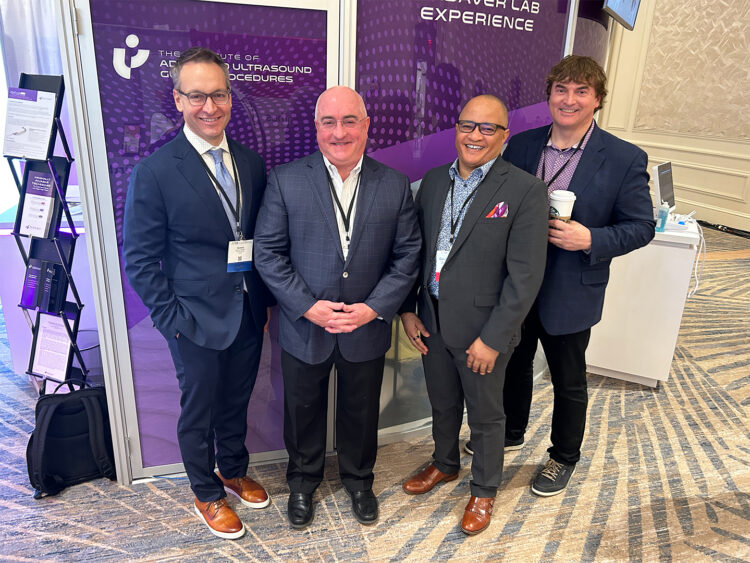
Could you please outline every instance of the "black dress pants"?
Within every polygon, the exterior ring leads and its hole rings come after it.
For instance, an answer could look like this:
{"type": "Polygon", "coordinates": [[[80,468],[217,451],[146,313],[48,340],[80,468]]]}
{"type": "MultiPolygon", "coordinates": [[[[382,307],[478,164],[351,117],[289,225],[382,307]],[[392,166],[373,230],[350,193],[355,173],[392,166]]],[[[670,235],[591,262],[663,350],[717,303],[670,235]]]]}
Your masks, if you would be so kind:
{"type": "Polygon", "coordinates": [[[256,380],[264,334],[254,324],[247,295],[245,295],[241,326],[233,343],[226,350],[215,350],[198,346],[183,335],[168,342],[176,369],[181,395],[177,434],[181,454],[190,485],[197,499],[202,502],[214,501],[226,496],[223,485],[214,472],[215,464],[226,479],[244,476],[247,471],[249,455],[245,446],[248,403],[256,380]]]}
{"type": "Polygon", "coordinates": [[[284,385],[284,439],[289,458],[287,473],[287,482],[292,493],[313,493],[323,479],[324,470],[329,377],[333,366],[337,369],[336,404],[336,445],[340,475],[343,485],[351,492],[371,489],[374,480],[373,469],[376,459],[380,396],[385,356],[363,362],[351,362],[342,357],[337,344],[330,358],[319,364],[307,364],[282,349],[281,360],[284,385]]]}
{"type": "Polygon", "coordinates": [[[548,450],[551,458],[561,463],[572,465],[578,463],[585,429],[588,399],[587,390],[585,353],[590,337],[590,329],[567,335],[550,335],[541,326],[536,303],[524,321],[521,340],[508,362],[504,387],[504,402],[507,418],[505,436],[511,440],[522,439],[528,425],[533,385],[533,363],[538,341],[542,344],[550,372],[554,396],[551,436],[552,445],[548,450]]]}

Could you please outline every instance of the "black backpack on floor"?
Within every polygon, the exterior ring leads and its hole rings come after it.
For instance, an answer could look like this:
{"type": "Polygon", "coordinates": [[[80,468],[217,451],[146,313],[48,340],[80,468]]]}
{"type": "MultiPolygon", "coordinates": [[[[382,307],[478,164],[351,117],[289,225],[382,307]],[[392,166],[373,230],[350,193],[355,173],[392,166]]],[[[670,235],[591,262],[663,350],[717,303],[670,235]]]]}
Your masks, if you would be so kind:
{"type": "Polygon", "coordinates": [[[116,476],[113,455],[111,435],[104,387],[91,387],[83,381],[69,380],[57,386],[53,394],[44,394],[38,399],[35,410],[36,424],[29,441],[26,452],[28,472],[31,485],[35,488],[34,498],[38,499],[45,495],[55,495],[68,486],[101,477],[112,479],[116,476]],[[69,385],[71,393],[54,394],[63,385],[69,385]],[[72,384],[79,385],[81,389],[74,389],[72,384]]]}

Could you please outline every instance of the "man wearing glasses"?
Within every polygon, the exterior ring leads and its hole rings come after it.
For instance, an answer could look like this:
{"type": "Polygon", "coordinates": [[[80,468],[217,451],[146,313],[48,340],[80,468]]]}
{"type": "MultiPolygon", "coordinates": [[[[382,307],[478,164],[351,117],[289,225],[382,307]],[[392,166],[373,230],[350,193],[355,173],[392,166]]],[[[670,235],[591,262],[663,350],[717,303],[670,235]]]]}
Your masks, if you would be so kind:
{"type": "Polygon", "coordinates": [[[246,476],[249,457],[245,445],[247,408],[259,365],[267,305],[273,300],[252,266],[252,236],[266,181],[265,165],[259,155],[225,136],[232,103],[227,67],[215,52],[197,46],[183,52],[172,71],[174,104],[183,115],[185,126],[176,137],[136,166],[131,176],[125,207],[123,246],[126,273],[132,286],[148,308],[154,324],[167,340],[175,366],[181,394],[177,436],[184,465],[194,496],[194,511],[218,538],[237,539],[245,533],[245,526],[226,500],[226,493],[233,493],[245,507],[262,508],[270,503],[264,488],[246,476]]]}
{"type": "Polygon", "coordinates": [[[372,490],[374,465],[376,460],[379,405],[385,353],[390,348],[392,319],[416,280],[421,242],[408,178],[364,155],[370,121],[361,97],[349,88],[337,86],[323,92],[316,103],[315,122],[319,152],[271,170],[256,232],[255,256],[258,270],[280,305],[279,336],[285,400],[284,437],[289,457],[287,476],[289,488],[288,517],[293,528],[305,528],[313,519],[313,493],[323,479],[329,378],[332,366],[336,366],[336,443],[340,477],[351,498],[354,517],[362,524],[373,524],[378,518],[378,502],[372,490]]]}
{"type": "Polygon", "coordinates": [[[480,95],[467,102],[457,122],[455,142],[458,158],[452,163],[427,172],[415,200],[424,239],[421,279],[403,307],[402,322],[413,346],[422,354],[428,394],[432,406],[434,450],[432,461],[402,484],[406,494],[423,494],[440,483],[457,479],[460,467],[459,436],[465,401],[474,454],[469,498],[460,528],[472,536],[488,527],[496,494],[502,478],[505,417],[502,398],[506,364],[520,337],[520,326],[534,300],[542,280],[546,253],[547,221],[546,189],[541,181],[498,157],[509,132],[507,111],[503,103],[492,95],[480,95]]]}

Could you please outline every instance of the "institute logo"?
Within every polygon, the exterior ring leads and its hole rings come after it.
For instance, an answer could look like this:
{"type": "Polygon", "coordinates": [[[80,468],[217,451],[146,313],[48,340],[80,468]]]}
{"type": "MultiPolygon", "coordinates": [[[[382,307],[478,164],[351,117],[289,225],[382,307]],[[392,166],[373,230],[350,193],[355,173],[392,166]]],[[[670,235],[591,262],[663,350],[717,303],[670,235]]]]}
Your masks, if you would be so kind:
{"type": "MultiPolygon", "coordinates": [[[[143,49],[138,49],[136,53],[130,59],[130,65],[126,63],[126,48],[113,48],[113,67],[117,74],[126,79],[130,79],[131,75],[131,69],[137,68],[143,65],[149,57],[150,51],[143,49]]],[[[132,49],[137,47],[139,43],[139,38],[135,34],[131,34],[126,37],[125,42],[128,47],[132,49]]]]}

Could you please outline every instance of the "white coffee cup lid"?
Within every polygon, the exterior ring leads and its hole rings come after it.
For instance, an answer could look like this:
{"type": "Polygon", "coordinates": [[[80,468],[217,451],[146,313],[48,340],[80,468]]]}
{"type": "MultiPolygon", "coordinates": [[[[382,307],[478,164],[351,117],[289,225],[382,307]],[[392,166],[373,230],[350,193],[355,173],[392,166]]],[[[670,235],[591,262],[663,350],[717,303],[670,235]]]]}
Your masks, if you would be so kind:
{"type": "Polygon", "coordinates": [[[563,201],[575,201],[576,197],[575,193],[567,190],[555,190],[551,192],[550,197],[563,201]]]}

